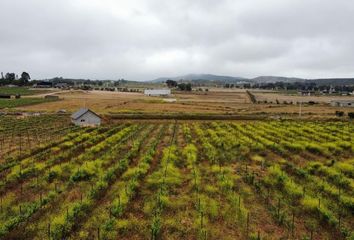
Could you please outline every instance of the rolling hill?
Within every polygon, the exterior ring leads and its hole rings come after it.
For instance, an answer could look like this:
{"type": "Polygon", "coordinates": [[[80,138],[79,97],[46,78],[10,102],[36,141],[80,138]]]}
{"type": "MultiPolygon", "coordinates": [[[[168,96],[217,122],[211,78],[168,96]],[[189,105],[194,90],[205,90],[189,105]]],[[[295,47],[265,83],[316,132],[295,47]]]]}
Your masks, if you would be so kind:
{"type": "Polygon", "coordinates": [[[287,83],[302,82],[313,82],[317,85],[334,85],[332,86],[341,85],[354,85],[354,78],[333,78],[311,79],[297,78],[293,77],[271,76],[261,76],[253,78],[248,78],[228,76],[208,74],[189,74],[175,77],[163,77],[148,81],[146,82],[162,83],[169,79],[174,80],[178,82],[190,82],[196,84],[225,84],[230,83],[228,84],[234,83],[232,84],[241,83],[268,83],[283,82],[287,83]]]}

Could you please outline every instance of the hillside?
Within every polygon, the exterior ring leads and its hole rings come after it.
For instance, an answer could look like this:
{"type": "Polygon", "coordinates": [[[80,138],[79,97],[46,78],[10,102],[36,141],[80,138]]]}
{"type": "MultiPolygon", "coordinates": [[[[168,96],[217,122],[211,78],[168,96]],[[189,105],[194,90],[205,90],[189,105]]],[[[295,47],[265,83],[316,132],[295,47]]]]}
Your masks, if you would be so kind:
{"type": "Polygon", "coordinates": [[[313,82],[319,85],[331,85],[335,86],[340,85],[354,85],[354,78],[334,78],[312,79],[308,79],[292,77],[272,76],[261,76],[253,78],[248,78],[228,76],[217,75],[207,74],[188,74],[184,75],[175,77],[163,77],[152,80],[146,82],[160,83],[164,82],[169,79],[181,82],[190,82],[196,84],[211,84],[244,83],[246,82],[251,83],[269,83],[282,82],[286,83],[305,82],[313,82]]]}
{"type": "Polygon", "coordinates": [[[150,80],[153,82],[164,82],[169,79],[177,81],[181,81],[200,82],[216,82],[221,83],[219,82],[229,83],[233,83],[243,81],[248,81],[248,79],[240,77],[225,76],[208,74],[186,74],[188,75],[184,75],[175,77],[164,77],[158,78],[154,80],[150,80]]]}
{"type": "Polygon", "coordinates": [[[306,81],[306,79],[298,78],[289,77],[271,76],[261,76],[251,79],[252,82],[261,83],[266,83],[283,82],[291,83],[294,82],[302,82],[306,81]]]}

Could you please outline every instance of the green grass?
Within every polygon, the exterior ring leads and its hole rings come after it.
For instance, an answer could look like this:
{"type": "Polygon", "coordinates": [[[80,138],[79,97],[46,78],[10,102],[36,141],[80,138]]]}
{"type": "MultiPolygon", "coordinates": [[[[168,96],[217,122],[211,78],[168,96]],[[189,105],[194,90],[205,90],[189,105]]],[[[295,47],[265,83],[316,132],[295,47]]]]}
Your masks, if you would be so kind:
{"type": "Polygon", "coordinates": [[[18,107],[31,105],[43,103],[48,102],[57,101],[52,99],[36,98],[21,98],[19,99],[0,99],[0,109],[7,108],[14,108],[18,107]]]}
{"type": "Polygon", "coordinates": [[[51,91],[45,90],[32,90],[27,87],[0,87],[0,94],[5,94],[14,95],[18,94],[23,95],[32,95],[50,92],[51,91]]]}

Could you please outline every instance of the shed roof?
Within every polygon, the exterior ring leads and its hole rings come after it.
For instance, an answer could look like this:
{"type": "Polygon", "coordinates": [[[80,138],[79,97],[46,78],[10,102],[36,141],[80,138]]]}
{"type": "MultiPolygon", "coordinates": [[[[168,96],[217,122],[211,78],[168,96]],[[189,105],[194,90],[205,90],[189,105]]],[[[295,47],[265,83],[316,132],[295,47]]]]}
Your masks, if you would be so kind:
{"type": "Polygon", "coordinates": [[[80,108],[79,110],[71,115],[71,118],[75,120],[79,118],[83,115],[87,113],[87,112],[91,112],[92,113],[98,117],[99,117],[96,113],[87,108],[80,108]]]}

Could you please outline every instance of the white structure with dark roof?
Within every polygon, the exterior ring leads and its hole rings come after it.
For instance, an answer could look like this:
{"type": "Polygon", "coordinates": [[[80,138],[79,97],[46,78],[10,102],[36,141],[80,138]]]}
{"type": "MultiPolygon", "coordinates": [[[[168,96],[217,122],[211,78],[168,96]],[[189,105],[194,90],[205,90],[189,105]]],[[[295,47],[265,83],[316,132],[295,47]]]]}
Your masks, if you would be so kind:
{"type": "Polygon", "coordinates": [[[85,108],[81,108],[76,112],[71,115],[71,120],[75,125],[82,126],[99,126],[101,123],[101,118],[95,113],[89,109],[85,108]]]}
{"type": "Polygon", "coordinates": [[[150,96],[167,96],[171,94],[171,90],[169,89],[145,89],[144,92],[145,95],[150,96]]]}

